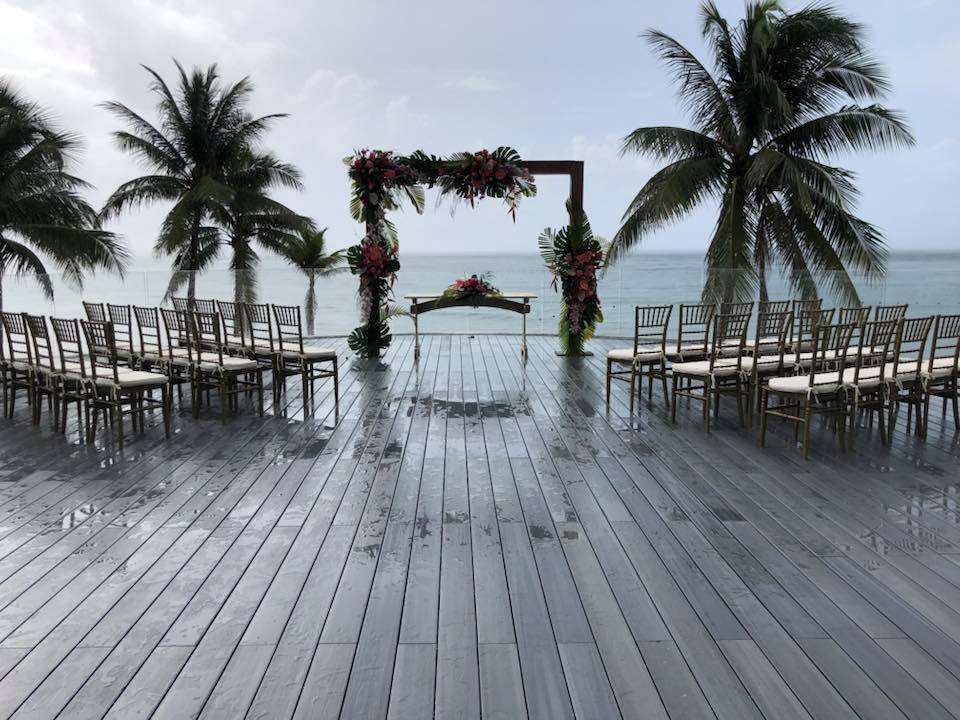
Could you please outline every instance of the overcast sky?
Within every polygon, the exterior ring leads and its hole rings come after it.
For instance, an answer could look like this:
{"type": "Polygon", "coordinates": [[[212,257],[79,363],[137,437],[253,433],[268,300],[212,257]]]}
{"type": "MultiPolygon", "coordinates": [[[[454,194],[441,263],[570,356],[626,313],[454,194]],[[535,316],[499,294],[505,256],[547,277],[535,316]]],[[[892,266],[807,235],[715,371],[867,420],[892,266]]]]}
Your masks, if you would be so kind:
{"type": "MultiPolygon", "coordinates": [[[[695,0],[549,0],[486,0],[482,2],[355,0],[169,0],[0,0],[0,73],[55,112],[65,126],[82,132],[86,145],[79,173],[96,185],[93,201],[100,203],[117,184],[143,171],[112,147],[108,133],[119,126],[97,103],[117,99],[152,119],[156,116],[141,62],[173,79],[173,56],[187,66],[218,63],[226,81],[250,75],[256,86],[252,111],[291,113],[268,136],[266,146],[304,171],[306,192],[282,196],[292,207],[328,226],[335,248],[355,243],[360,231],[348,214],[349,185],[341,159],[360,146],[439,154],[511,144],[527,159],[581,159],[586,161],[586,209],[598,233],[611,237],[628,201],[657,167],[651,161],[617,157],[621,138],[636,126],[685,123],[665,74],[638,34],[650,26],[668,32],[706,59],[699,36],[698,5],[695,0]]],[[[892,250],[957,248],[956,166],[960,155],[957,118],[960,114],[960,3],[955,0],[838,0],[837,5],[868,26],[872,49],[887,66],[895,88],[887,104],[905,111],[919,140],[916,149],[842,159],[860,175],[862,216],[884,228],[892,250]]],[[[404,252],[533,252],[540,229],[563,224],[566,186],[561,178],[542,178],[539,197],[524,201],[514,225],[499,202],[487,199],[476,209],[429,206],[423,218],[408,212],[397,219],[404,252]]],[[[645,249],[703,251],[713,218],[709,208],[644,242],[645,249]]],[[[115,224],[137,254],[149,255],[162,209],[129,215],[115,224]]],[[[743,6],[740,0],[719,0],[726,17],[739,20],[743,6]]]]}

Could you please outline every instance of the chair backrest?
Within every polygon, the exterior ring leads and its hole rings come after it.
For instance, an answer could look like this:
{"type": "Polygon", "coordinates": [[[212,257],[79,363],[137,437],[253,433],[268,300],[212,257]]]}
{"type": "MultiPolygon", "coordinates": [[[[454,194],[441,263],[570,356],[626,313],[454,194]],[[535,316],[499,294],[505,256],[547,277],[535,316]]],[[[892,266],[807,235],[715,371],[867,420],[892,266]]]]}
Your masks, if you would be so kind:
{"type": "Polygon", "coordinates": [[[874,320],[901,320],[905,318],[908,308],[906,303],[901,305],[877,306],[874,313],[874,320]]]}
{"type": "Polygon", "coordinates": [[[663,352],[666,344],[669,323],[673,308],[673,305],[653,306],[637,306],[635,308],[635,327],[633,353],[636,358],[640,348],[647,348],[663,352]]]}
{"type": "Polygon", "coordinates": [[[259,354],[274,353],[276,349],[270,306],[266,304],[249,303],[244,305],[244,316],[248,326],[252,351],[259,354]]]}
{"type": "Polygon", "coordinates": [[[812,349],[815,330],[819,325],[832,325],[835,313],[835,309],[823,309],[802,310],[799,319],[795,315],[790,341],[799,360],[799,355],[812,349]]]}
{"type": "MultiPolygon", "coordinates": [[[[859,383],[865,369],[872,368],[886,368],[887,362],[891,356],[900,322],[893,320],[874,320],[859,324],[859,340],[856,346],[856,353],[853,376],[853,385],[859,383]]],[[[877,372],[872,369],[871,373],[877,372]]]]}
{"type": "Polygon", "coordinates": [[[938,377],[955,377],[958,373],[958,363],[960,363],[960,315],[954,315],[938,315],[935,320],[933,336],[931,343],[929,359],[926,370],[929,376],[933,376],[936,368],[938,377]],[[952,372],[944,372],[948,369],[952,372]]]}
{"type": "Polygon", "coordinates": [[[235,343],[239,341],[240,346],[245,350],[247,345],[246,338],[244,308],[241,304],[216,300],[217,311],[220,317],[224,343],[235,343]]]}
{"type": "Polygon", "coordinates": [[[26,320],[23,314],[11,312],[2,312],[0,315],[7,343],[7,362],[21,362],[33,365],[33,351],[26,320]]]}
{"type": "Polygon", "coordinates": [[[815,393],[817,386],[832,385],[843,385],[847,354],[854,343],[855,335],[862,327],[854,323],[836,324],[823,323],[815,326],[812,335],[812,360],[808,377],[809,388],[815,393]]]}
{"type": "Polygon", "coordinates": [[[787,309],[782,311],[759,312],[757,317],[756,336],[753,348],[754,357],[779,355],[780,365],[782,367],[783,359],[789,340],[789,336],[793,323],[793,312],[787,309]]]}
{"type": "Polygon", "coordinates": [[[194,311],[212,314],[216,312],[216,305],[214,299],[204,299],[194,298],[194,311]]]}
{"type": "Polygon", "coordinates": [[[914,380],[923,368],[924,354],[930,331],[934,321],[934,317],[906,318],[900,321],[894,347],[891,378],[898,381],[903,379],[914,380]]]}
{"type": "Polygon", "coordinates": [[[221,320],[218,314],[200,311],[196,311],[193,315],[193,321],[191,329],[194,333],[194,340],[193,344],[198,350],[198,357],[200,357],[200,347],[204,350],[203,357],[205,361],[211,354],[217,357],[219,365],[223,365],[223,344],[221,330],[221,320]]]}
{"type": "Polygon", "coordinates": [[[752,314],[755,302],[748,302],[737,303],[729,302],[721,303],[719,313],[725,315],[729,315],[752,314]]]}
{"type": "Polygon", "coordinates": [[[24,313],[25,320],[29,331],[33,353],[33,361],[36,367],[48,372],[55,372],[56,368],[54,359],[55,351],[46,317],[42,315],[35,315],[24,313]]]}
{"type": "Polygon", "coordinates": [[[705,356],[709,349],[710,332],[713,318],[716,313],[716,305],[711,304],[686,305],[682,303],[679,307],[678,339],[677,346],[678,353],[683,353],[685,348],[691,354],[700,354],[705,356]]]}
{"type": "Polygon", "coordinates": [[[171,300],[174,310],[182,312],[189,312],[189,303],[188,299],[184,297],[172,296],[171,300]]]}
{"type": "Polygon", "coordinates": [[[787,300],[788,301],[760,301],[758,305],[758,313],[781,313],[791,311],[791,301],[787,300]]]}
{"type": "Polygon", "coordinates": [[[140,350],[144,356],[154,356],[158,358],[163,358],[163,346],[159,310],[155,307],[134,306],[132,309],[137,321],[139,344],[140,350]]]}
{"type": "Polygon", "coordinates": [[[799,317],[802,313],[822,309],[822,299],[820,298],[806,300],[796,299],[792,301],[792,307],[795,317],[799,317]]]}
{"type": "Polygon", "coordinates": [[[87,360],[84,350],[79,320],[73,318],[69,319],[51,317],[50,320],[57,343],[59,362],[59,371],[63,373],[70,372],[78,372],[83,377],[87,377],[87,360]]]}
{"type": "Polygon", "coordinates": [[[172,361],[176,358],[183,357],[181,353],[186,350],[186,359],[193,363],[196,352],[192,342],[192,335],[190,331],[190,315],[185,311],[166,308],[159,308],[164,321],[168,358],[172,361]]]}
{"type": "Polygon", "coordinates": [[[108,318],[114,327],[114,335],[118,350],[123,350],[132,357],[134,353],[134,337],[131,307],[130,305],[107,304],[108,318]]]}
{"type": "Polygon", "coordinates": [[[82,303],[87,319],[93,321],[103,322],[107,320],[107,317],[103,303],[92,303],[84,301],[82,303]]]}
{"type": "Polygon", "coordinates": [[[864,324],[869,320],[872,308],[869,306],[861,306],[857,307],[848,307],[840,308],[838,314],[838,323],[843,324],[852,323],[860,325],[864,324]]]}
{"type": "Polygon", "coordinates": [[[277,323],[277,338],[280,352],[290,351],[303,353],[303,338],[300,306],[293,306],[273,305],[272,309],[277,323]]]}
{"type": "Polygon", "coordinates": [[[750,311],[736,314],[717,314],[712,317],[711,350],[709,354],[710,369],[712,371],[717,361],[726,354],[736,359],[738,369],[742,366],[742,362],[747,333],[751,317],[750,311]]]}
{"type": "Polygon", "coordinates": [[[91,374],[94,380],[98,378],[106,378],[117,384],[119,378],[117,356],[117,351],[112,323],[108,321],[102,321],[80,320],[89,353],[89,362],[91,374]]]}

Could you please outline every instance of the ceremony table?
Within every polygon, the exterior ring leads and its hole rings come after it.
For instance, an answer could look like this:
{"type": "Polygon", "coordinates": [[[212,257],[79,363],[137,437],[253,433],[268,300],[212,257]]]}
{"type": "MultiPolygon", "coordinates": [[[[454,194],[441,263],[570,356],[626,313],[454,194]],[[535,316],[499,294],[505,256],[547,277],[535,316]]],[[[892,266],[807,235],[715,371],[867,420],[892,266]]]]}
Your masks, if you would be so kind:
{"type": "Polygon", "coordinates": [[[527,356],[527,325],[526,318],[531,310],[530,300],[537,298],[536,294],[528,292],[506,292],[493,295],[476,296],[463,299],[458,299],[434,292],[435,293],[416,293],[404,295],[405,299],[410,300],[410,313],[413,318],[415,333],[415,358],[419,357],[420,346],[419,341],[419,315],[430,311],[448,308],[468,308],[489,307],[518,313],[522,315],[522,330],[521,355],[525,360],[527,356]]]}

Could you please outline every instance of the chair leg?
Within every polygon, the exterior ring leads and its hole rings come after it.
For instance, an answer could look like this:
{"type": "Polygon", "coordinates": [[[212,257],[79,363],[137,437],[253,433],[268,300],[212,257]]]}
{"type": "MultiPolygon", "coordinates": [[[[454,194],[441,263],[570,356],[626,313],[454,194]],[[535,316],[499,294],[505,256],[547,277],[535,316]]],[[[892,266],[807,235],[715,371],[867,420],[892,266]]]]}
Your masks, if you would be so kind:
{"type": "Polygon", "coordinates": [[[160,387],[161,393],[161,404],[162,416],[164,425],[165,437],[170,438],[170,412],[171,398],[168,386],[165,385],[160,387]]]}
{"type": "Polygon", "coordinates": [[[257,386],[258,408],[259,417],[262,417],[264,413],[264,381],[262,368],[259,367],[255,375],[257,386]]]}
{"type": "Polygon", "coordinates": [[[894,395],[889,402],[887,416],[887,425],[886,429],[887,433],[887,444],[892,446],[895,426],[895,417],[894,413],[897,402],[894,395]]]}
{"type": "MultiPolygon", "coordinates": [[[[704,380],[704,396],[703,400],[704,404],[703,413],[704,432],[710,433],[710,412],[711,406],[712,384],[711,378],[708,375],[704,380]]],[[[717,409],[719,406],[719,402],[717,402],[717,409]]],[[[716,399],[719,401],[719,397],[716,399]]]]}
{"type": "Polygon", "coordinates": [[[664,397],[668,410],[671,406],[671,399],[668,390],[665,361],[661,358],[660,367],[660,375],[664,397]]]}
{"type": "MultiPolygon", "coordinates": [[[[228,390],[228,380],[225,375],[221,375],[219,385],[219,389],[221,409],[221,421],[222,425],[226,425],[229,399],[228,390]]],[[[209,391],[208,389],[208,400],[209,398],[209,391]]]]}
{"type": "MultiPolygon", "coordinates": [[[[630,417],[632,418],[634,413],[637,390],[636,384],[637,378],[637,366],[633,365],[631,369],[630,386],[630,417]]],[[[642,392],[642,388],[641,386],[640,392],[642,392]]],[[[642,376],[641,378],[641,384],[642,382],[642,376]]]]}
{"type": "Polygon", "coordinates": [[[838,441],[840,446],[841,452],[846,452],[845,432],[846,420],[845,406],[842,402],[839,406],[836,417],[838,441]]]}
{"type": "Polygon", "coordinates": [[[118,437],[118,446],[121,451],[123,448],[123,413],[122,404],[118,401],[115,409],[116,421],[116,426],[118,437]]]}
{"type": "Polygon", "coordinates": [[[767,419],[767,410],[769,398],[769,391],[764,388],[760,388],[759,392],[760,394],[759,410],[760,418],[760,446],[765,447],[765,442],[767,419]]]}
{"type": "Polygon", "coordinates": [[[606,400],[606,404],[609,405],[610,399],[611,386],[612,374],[612,360],[608,358],[607,360],[606,379],[606,391],[605,396],[606,400]]]}
{"type": "Polygon", "coordinates": [[[672,423],[676,425],[677,399],[678,377],[675,373],[672,377],[672,391],[671,414],[672,423]]]}
{"type": "Polygon", "coordinates": [[[334,384],[335,406],[339,406],[339,381],[338,360],[336,357],[333,361],[333,380],[334,384]]]}
{"type": "MultiPolygon", "coordinates": [[[[955,427],[956,430],[960,430],[960,397],[958,397],[958,390],[955,384],[951,395],[952,405],[955,427]]],[[[946,406],[946,400],[944,400],[944,406],[946,406]]]]}
{"type": "Polygon", "coordinates": [[[811,412],[811,398],[807,397],[805,401],[803,420],[803,442],[802,447],[804,460],[808,460],[809,456],[809,441],[811,412]]]}
{"type": "Polygon", "coordinates": [[[735,388],[737,407],[738,419],[740,423],[741,427],[746,427],[745,416],[743,406],[743,399],[742,395],[743,391],[742,386],[742,382],[738,377],[736,381],[735,388]]]}

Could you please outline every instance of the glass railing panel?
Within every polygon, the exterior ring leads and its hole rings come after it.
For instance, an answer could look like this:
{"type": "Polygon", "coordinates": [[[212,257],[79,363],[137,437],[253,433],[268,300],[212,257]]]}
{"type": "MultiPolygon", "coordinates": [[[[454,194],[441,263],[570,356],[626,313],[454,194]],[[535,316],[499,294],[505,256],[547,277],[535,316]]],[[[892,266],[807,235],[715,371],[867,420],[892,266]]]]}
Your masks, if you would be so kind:
{"type": "MultiPolygon", "coordinates": [[[[395,304],[408,309],[404,295],[414,292],[439,292],[456,278],[472,272],[494,271],[493,283],[503,291],[530,291],[538,295],[527,321],[528,333],[556,334],[560,310],[560,295],[551,287],[552,277],[537,255],[468,256],[411,256],[403,258],[403,266],[393,290],[395,304]]],[[[605,319],[598,329],[599,336],[630,337],[635,305],[699,303],[708,274],[699,255],[639,255],[628,256],[599,277],[599,289],[605,319]]],[[[54,300],[47,299],[34,279],[3,278],[4,309],[65,317],[84,315],[81,301],[157,306],[163,302],[172,278],[167,269],[128,270],[124,278],[102,273],[89,278],[81,292],[54,273],[48,277],[54,288],[54,300]]],[[[940,261],[914,256],[892,258],[886,278],[872,282],[862,277],[852,278],[863,305],[910,303],[910,316],[960,312],[960,295],[957,291],[957,257],[951,254],[940,261]]],[[[303,307],[306,325],[310,288],[309,275],[298,269],[266,264],[253,277],[223,269],[209,270],[196,276],[196,297],[231,301],[240,298],[303,307]]],[[[329,277],[316,277],[313,284],[314,327],[305,326],[307,333],[319,336],[346,335],[359,323],[355,276],[345,273],[329,277]]],[[[521,317],[497,310],[464,308],[431,313],[421,317],[420,330],[427,333],[518,333],[521,327],[521,317]]],[[[841,285],[842,275],[818,274],[818,283],[825,307],[843,307],[848,303],[831,291],[841,285]]],[[[770,272],[766,287],[770,300],[793,298],[798,291],[778,272],[770,272]]],[[[714,272],[712,281],[736,286],[745,276],[734,271],[714,272]]],[[[394,334],[412,333],[412,320],[403,317],[392,320],[394,334]]],[[[187,295],[187,275],[177,277],[176,294],[187,295]]],[[[678,311],[674,311],[671,334],[675,334],[678,311]]]]}

